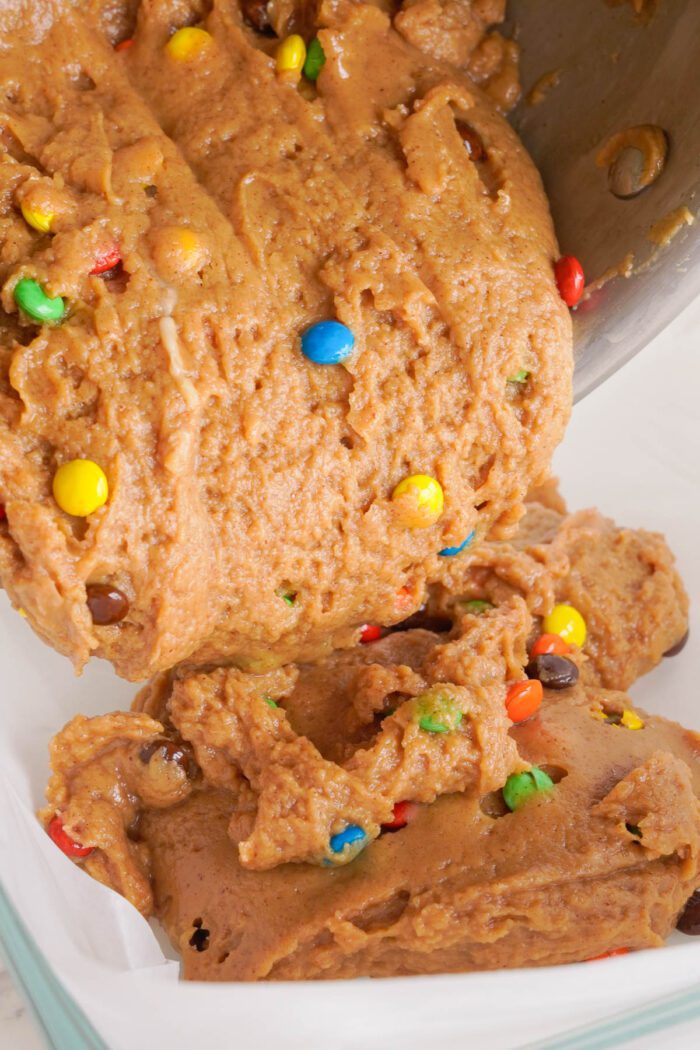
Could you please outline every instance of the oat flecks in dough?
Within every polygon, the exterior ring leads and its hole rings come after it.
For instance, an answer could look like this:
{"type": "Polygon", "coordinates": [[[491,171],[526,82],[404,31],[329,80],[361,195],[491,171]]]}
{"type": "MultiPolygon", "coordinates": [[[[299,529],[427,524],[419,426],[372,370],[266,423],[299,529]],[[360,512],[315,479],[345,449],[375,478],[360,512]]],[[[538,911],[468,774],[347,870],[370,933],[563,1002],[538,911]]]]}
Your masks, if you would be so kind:
{"type": "Polygon", "coordinates": [[[373,4],[323,4],[319,34],[327,60],[314,88],[280,82],[270,56],[276,41],[245,27],[236,4],[215,1],[203,24],[212,37],[204,62],[174,63],[164,46],[184,10],[176,1],[140,5],[136,27],[114,22],[115,40],[104,40],[83,6],[32,0],[7,37],[0,64],[4,84],[2,194],[4,342],[0,373],[0,493],[9,521],[0,538],[0,579],[40,636],[81,666],[91,653],[108,658],[124,677],[139,680],[183,661],[201,665],[229,660],[255,670],[351,643],[361,623],[394,623],[407,613],[397,598],[405,586],[416,600],[439,569],[438,551],[493,528],[504,533],[518,521],[526,489],[543,476],[569,413],[572,327],[551,275],[557,249],[539,176],[512,132],[478,83],[505,109],[517,94],[514,45],[491,31],[504,6],[492,1],[407,4],[395,21],[373,4]],[[81,526],[64,516],[50,497],[56,464],[79,456],[95,460],[109,477],[110,502],[81,526]],[[436,477],[445,492],[445,512],[430,529],[407,529],[392,512],[390,494],[401,478],[413,473],[436,477]],[[352,330],[356,346],[342,366],[318,366],[300,354],[299,336],[311,323],[335,317],[352,330]],[[62,325],[37,329],[16,313],[11,288],[26,273],[69,306],[62,325]],[[116,585],[129,599],[129,614],[116,626],[95,626],[87,609],[85,584],[116,585]],[[56,213],[49,235],[28,227],[18,208],[31,182],[33,196],[56,213]],[[89,277],[107,235],[121,248],[119,273],[89,277]],[[455,121],[467,123],[483,143],[484,159],[472,161],[455,121]],[[174,228],[198,244],[195,259],[167,247],[174,228]],[[512,391],[505,380],[522,368],[531,374],[526,387],[512,391]],[[135,44],[121,53],[110,46],[128,32],[135,44]],[[460,45],[438,55],[436,38],[460,45]],[[432,19],[440,34],[421,32],[432,19]]]}

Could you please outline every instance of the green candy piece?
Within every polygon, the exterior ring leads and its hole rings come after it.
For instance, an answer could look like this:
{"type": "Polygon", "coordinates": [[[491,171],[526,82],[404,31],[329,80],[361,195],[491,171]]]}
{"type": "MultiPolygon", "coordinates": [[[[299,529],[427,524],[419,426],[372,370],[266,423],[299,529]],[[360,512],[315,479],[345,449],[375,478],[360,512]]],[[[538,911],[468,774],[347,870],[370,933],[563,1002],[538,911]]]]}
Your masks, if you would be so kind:
{"type": "Polygon", "coordinates": [[[306,60],[303,68],[303,72],[307,79],[311,81],[316,81],[326,61],[326,57],[322,46],[318,38],[314,37],[310,42],[308,46],[306,60]]]}
{"type": "Polygon", "coordinates": [[[475,615],[480,615],[494,607],[493,603],[482,599],[472,599],[463,603],[465,609],[469,612],[475,615]]]}
{"type": "Polygon", "coordinates": [[[279,705],[275,700],[265,694],[262,698],[267,705],[272,708],[277,709],[279,705]]]}
{"type": "Polygon", "coordinates": [[[415,700],[415,719],[422,730],[433,733],[448,733],[456,729],[462,721],[462,712],[457,706],[456,700],[436,686],[419,695],[415,700]]]}
{"type": "Polygon", "coordinates": [[[42,322],[55,322],[61,320],[65,312],[65,303],[61,297],[49,298],[37,281],[29,278],[22,278],[14,288],[14,298],[17,305],[32,319],[42,322]]]}
{"type": "Polygon", "coordinates": [[[518,810],[531,798],[539,793],[551,790],[555,786],[552,780],[540,767],[533,766],[530,771],[510,775],[507,780],[502,790],[504,800],[508,808],[512,811],[518,810]]]}
{"type": "Polygon", "coordinates": [[[524,384],[528,379],[530,375],[530,372],[526,370],[521,368],[512,376],[507,379],[508,383],[520,384],[524,384]]]}

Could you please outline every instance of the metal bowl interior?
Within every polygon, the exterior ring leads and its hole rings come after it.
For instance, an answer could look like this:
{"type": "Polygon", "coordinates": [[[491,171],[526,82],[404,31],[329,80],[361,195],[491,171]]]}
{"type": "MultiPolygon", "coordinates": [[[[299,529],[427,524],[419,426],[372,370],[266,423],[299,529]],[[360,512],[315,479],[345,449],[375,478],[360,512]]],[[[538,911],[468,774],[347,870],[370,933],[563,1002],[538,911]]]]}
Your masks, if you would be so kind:
{"type": "Polygon", "coordinates": [[[579,257],[589,281],[618,266],[629,253],[634,253],[633,273],[610,280],[574,311],[576,367],[575,398],[579,400],[639,351],[700,292],[700,224],[682,226],[667,246],[661,248],[649,239],[650,226],[683,205],[695,214],[700,183],[700,63],[696,52],[700,38],[700,4],[695,0],[667,0],[656,5],[648,19],[636,17],[631,2],[613,6],[600,0],[511,0],[509,29],[520,42],[524,98],[513,115],[513,122],[540,170],[549,197],[562,252],[579,257]],[[640,124],[655,124],[667,131],[671,150],[660,178],[637,198],[618,200],[608,189],[607,172],[596,166],[596,152],[609,134],[640,124]],[[527,94],[540,75],[560,69],[560,79],[536,106],[528,103],[527,94]]]}

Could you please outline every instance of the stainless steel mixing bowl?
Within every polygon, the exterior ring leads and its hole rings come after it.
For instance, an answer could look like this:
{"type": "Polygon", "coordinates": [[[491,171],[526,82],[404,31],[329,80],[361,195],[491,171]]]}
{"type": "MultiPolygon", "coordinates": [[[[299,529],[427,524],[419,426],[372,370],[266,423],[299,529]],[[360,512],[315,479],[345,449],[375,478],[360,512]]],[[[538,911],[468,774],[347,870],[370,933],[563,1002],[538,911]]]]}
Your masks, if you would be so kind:
{"type": "Polygon", "coordinates": [[[580,399],[639,351],[700,292],[700,217],[694,226],[684,226],[666,248],[659,249],[647,239],[652,224],[683,204],[695,215],[700,184],[700,0],[661,0],[647,23],[636,18],[631,3],[611,7],[603,0],[510,0],[510,29],[521,43],[521,73],[525,94],[543,73],[561,69],[560,80],[535,107],[523,99],[512,119],[543,175],[563,253],[578,256],[589,279],[597,277],[633,251],[636,271],[627,279],[617,276],[574,311],[576,359],[575,398],[580,399]],[[596,152],[608,134],[639,124],[657,124],[669,134],[670,150],[666,166],[658,181],[633,200],[620,200],[609,192],[606,172],[595,165],[596,152]],[[637,269],[657,251],[657,256],[646,269],[637,269]]]}

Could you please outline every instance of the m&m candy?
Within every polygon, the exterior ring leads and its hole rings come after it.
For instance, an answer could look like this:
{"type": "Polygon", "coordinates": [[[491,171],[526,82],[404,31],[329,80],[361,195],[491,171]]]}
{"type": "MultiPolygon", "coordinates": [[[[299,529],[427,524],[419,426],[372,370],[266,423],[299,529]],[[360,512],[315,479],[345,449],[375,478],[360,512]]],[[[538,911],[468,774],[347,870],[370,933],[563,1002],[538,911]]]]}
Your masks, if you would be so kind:
{"type": "Polygon", "coordinates": [[[241,0],[240,5],[244,21],[262,35],[267,36],[274,36],[276,35],[271,24],[270,15],[270,0],[241,0]]]}
{"type": "Polygon", "coordinates": [[[410,528],[425,528],[435,524],[442,514],[444,505],[444,495],[440,483],[433,477],[421,474],[406,477],[394,487],[391,498],[403,524],[410,528]]]}
{"type": "Polygon", "coordinates": [[[619,948],[610,950],[585,960],[587,962],[591,962],[598,961],[617,956],[628,954],[631,950],[626,947],[619,948]]]}
{"type": "Polygon", "coordinates": [[[561,655],[551,653],[535,656],[526,667],[526,673],[530,679],[537,681],[546,688],[556,690],[567,688],[575,684],[579,676],[579,669],[573,661],[561,655]]]}
{"type": "Polygon", "coordinates": [[[24,201],[20,206],[23,217],[27,224],[39,232],[46,233],[50,232],[55,215],[53,212],[32,207],[24,201]]]}
{"type": "Polygon", "coordinates": [[[336,854],[341,854],[349,847],[361,847],[365,842],[367,835],[363,828],[355,824],[349,824],[340,832],[332,836],[329,843],[331,851],[336,854]]]}
{"type": "Polygon", "coordinates": [[[527,679],[512,684],[508,689],[506,697],[506,711],[511,721],[515,723],[523,722],[534,715],[541,705],[543,697],[543,689],[540,681],[527,679]]]}
{"type": "Polygon", "coordinates": [[[301,349],[305,357],[317,364],[338,364],[347,358],[353,350],[355,341],[353,333],[347,326],[336,320],[329,320],[316,323],[306,330],[301,337],[301,349]]]}
{"type": "Polygon", "coordinates": [[[456,546],[442,548],[438,553],[440,557],[451,557],[457,555],[466,549],[470,545],[476,534],[474,529],[465,539],[462,543],[456,546]]]}
{"type": "Polygon", "coordinates": [[[92,269],[88,272],[90,276],[97,276],[103,274],[117,266],[121,261],[121,252],[119,247],[116,243],[112,243],[99,250],[95,257],[92,269]]]}
{"type": "Polygon", "coordinates": [[[314,37],[309,44],[303,69],[303,72],[306,78],[312,81],[316,81],[326,61],[326,57],[322,46],[318,37],[314,37]]]}
{"type": "Polygon", "coordinates": [[[700,889],[698,889],[687,900],[683,910],[677,921],[676,928],[681,932],[687,935],[696,936],[700,935],[700,889]]]}
{"type": "Polygon", "coordinates": [[[361,627],[360,639],[361,643],[368,644],[381,638],[383,633],[382,626],[368,624],[361,627]]]}
{"type": "Polygon", "coordinates": [[[446,734],[457,729],[461,722],[463,715],[456,699],[440,687],[435,686],[418,695],[413,702],[414,718],[421,730],[431,733],[446,734]]]}
{"type": "Polygon", "coordinates": [[[67,857],[74,858],[84,858],[93,852],[93,848],[82,846],[70,837],[65,830],[62,821],[58,815],[52,818],[47,828],[47,832],[52,840],[67,857]]]}
{"type": "Polygon", "coordinates": [[[537,638],[530,651],[532,658],[536,657],[540,655],[551,654],[565,655],[571,650],[566,641],[559,634],[542,634],[537,638]]]}
{"type": "Polygon", "coordinates": [[[510,811],[516,811],[537,794],[552,790],[554,786],[552,778],[537,766],[533,766],[529,771],[510,775],[507,780],[502,790],[504,800],[510,811]]]}
{"type": "Polygon", "coordinates": [[[683,636],[670,648],[663,653],[664,657],[672,657],[678,655],[685,647],[689,638],[689,630],[686,630],[683,636]]]}
{"type": "Polygon", "coordinates": [[[622,713],[619,724],[630,730],[639,730],[644,728],[644,722],[635,712],[625,708],[622,713]]]}
{"type": "Polygon", "coordinates": [[[559,294],[568,307],[574,307],[580,300],[583,293],[585,284],[584,271],[579,261],[574,256],[562,256],[556,262],[554,268],[555,278],[559,294]]]}
{"type": "Polygon", "coordinates": [[[522,385],[526,383],[530,375],[530,372],[522,368],[515,373],[507,378],[507,382],[517,385],[522,385]]]}
{"type": "Polygon", "coordinates": [[[86,459],[76,459],[60,465],[54,476],[53,483],[53,494],[57,504],[64,512],[77,517],[86,517],[105,504],[109,495],[108,481],[104,472],[98,464],[86,459]]]}
{"type": "Polygon", "coordinates": [[[473,615],[480,615],[495,607],[490,601],[483,599],[470,599],[461,603],[467,612],[473,615]]]}
{"type": "Polygon", "coordinates": [[[94,624],[98,626],[113,625],[123,620],[129,609],[129,600],[123,592],[110,584],[104,583],[90,583],[86,587],[87,604],[94,624]]]}
{"type": "Polygon", "coordinates": [[[189,62],[200,56],[212,43],[213,39],[207,31],[198,27],[185,27],[176,31],[170,38],[165,46],[166,52],[171,59],[180,62],[189,62]]]}
{"type": "Polygon", "coordinates": [[[134,38],[128,38],[121,41],[115,45],[114,50],[117,52],[123,52],[129,50],[133,46],[134,42],[134,38]]]}
{"type": "Polygon", "coordinates": [[[280,42],[275,53],[276,70],[280,74],[298,79],[302,72],[306,59],[306,48],[303,38],[297,34],[291,34],[280,42]]]}
{"type": "Polygon", "coordinates": [[[545,634],[557,634],[566,642],[582,648],[585,642],[587,632],[585,620],[579,611],[573,606],[566,604],[557,604],[543,620],[542,626],[545,634]]]}
{"type": "Polygon", "coordinates": [[[405,827],[409,822],[417,808],[417,804],[410,801],[399,801],[394,804],[392,817],[391,821],[381,825],[382,831],[397,831],[405,827]]]}
{"type": "Polygon", "coordinates": [[[48,297],[38,282],[30,278],[23,278],[16,285],[13,293],[16,304],[24,313],[32,319],[41,322],[55,322],[61,320],[65,312],[65,303],[61,297],[52,298],[48,297]]]}

